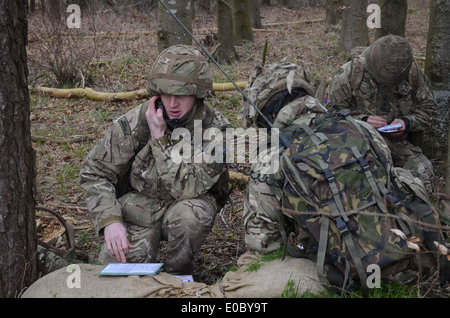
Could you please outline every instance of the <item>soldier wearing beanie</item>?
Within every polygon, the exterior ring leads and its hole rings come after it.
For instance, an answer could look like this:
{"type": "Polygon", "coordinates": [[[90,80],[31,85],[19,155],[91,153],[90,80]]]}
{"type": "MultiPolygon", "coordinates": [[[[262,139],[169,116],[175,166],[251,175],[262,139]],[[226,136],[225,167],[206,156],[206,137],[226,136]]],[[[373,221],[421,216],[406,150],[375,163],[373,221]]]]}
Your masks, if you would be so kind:
{"type": "MultiPolygon", "coordinates": [[[[150,73],[148,88],[151,98],[115,121],[106,135],[89,153],[80,172],[80,183],[86,192],[87,205],[97,232],[104,237],[105,243],[99,255],[100,261],[105,264],[112,262],[128,262],[137,263],[154,261],[161,240],[167,240],[167,255],[164,264],[165,271],[178,274],[192,273],[194,256],[204,242],[211,229],[217,212],[228,196],[228,173],[224,163],[202,160],[176,160],[173,156],[177,141],[171,136],[178,127],[193,134],[195,123],[201,123],[201,130],[215,127],[223,131],[231,125],[219,112],[208,104],[204,99],[212,88],[212,80],[207,59],[198,50],[191,46],[175,45],[161,52],[154,63],[150,73]]],[[[201,151],[208,146],[208,141],[203,141],[201,151]]]]}
{"type": "Polygon", "coordinates": [[[430,126],[436,113],[436,104],[427,78],[419,69],[413,58],[411,46],[403,37],[388,35],[377,40],[360,54],[352,56],[350,60],[340,68],[328,88],[328,100],[327,107],[337,104],[348,110],[354,118],[363,120],[378,129],[389,124],[401,124],[401,128],[396,132],[382,134],[392,153],[394,166],[408,169],[417,177],[421,179],[429,192],[431,191],[431,179],[433,175],[433,167],[429,159],[427,159],[418,145],[418,141],[422,135],[430,126]]]}

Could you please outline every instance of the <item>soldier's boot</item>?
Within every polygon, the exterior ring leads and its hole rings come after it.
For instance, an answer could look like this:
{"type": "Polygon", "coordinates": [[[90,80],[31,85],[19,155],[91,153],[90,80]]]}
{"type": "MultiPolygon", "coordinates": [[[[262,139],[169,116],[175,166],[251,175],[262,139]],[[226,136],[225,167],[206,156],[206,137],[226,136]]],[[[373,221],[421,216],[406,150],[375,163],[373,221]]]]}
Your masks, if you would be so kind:
{"type": "Polygon", "coordinates": [[[38,276],[39,278],[48,274],[49,273],[61,268],[69,265],[69,262],[65,259],[61,257],[54,252],[38,244],[37,251],[37,256],[38,276]]]}

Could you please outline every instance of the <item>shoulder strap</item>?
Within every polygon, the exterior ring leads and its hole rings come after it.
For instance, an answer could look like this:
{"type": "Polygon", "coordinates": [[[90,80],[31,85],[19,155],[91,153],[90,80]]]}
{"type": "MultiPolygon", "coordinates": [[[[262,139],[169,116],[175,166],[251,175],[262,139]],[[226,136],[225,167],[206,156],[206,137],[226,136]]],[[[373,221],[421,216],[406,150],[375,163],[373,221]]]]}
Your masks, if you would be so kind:
{"type": "Polygon", "coordinates": [[[363,64],[360,59],[359,57],[356,57],[352,59],[351,64],[351,74],[349,82],[352,90],[352,92],[357,90],[361,84],[362,83],[363,73],[364,73],[363,64]]]}
{"type": "MultiPolygon", "coordinates": [[[[137,132],[136,138],[137,137],[139,143],[138,148],[135,153],[137,153],[147,144],[150,133],[146,119],[145,114],[147,110],[148,106],[148,101],[140,105],[137,132]]],[[[132,132],[128,121],[124,115],[118,119],[118,123],[122,129],[124,135],[130,136],[132,132]]]]}
{"type": "Polygon", "coordinates": [[[414,91],[417,91],[419,87],[420,79],[420,71],[418,66],[415,60],[414,59],[408,76],[409,85],[410,84],[414,91]]]}

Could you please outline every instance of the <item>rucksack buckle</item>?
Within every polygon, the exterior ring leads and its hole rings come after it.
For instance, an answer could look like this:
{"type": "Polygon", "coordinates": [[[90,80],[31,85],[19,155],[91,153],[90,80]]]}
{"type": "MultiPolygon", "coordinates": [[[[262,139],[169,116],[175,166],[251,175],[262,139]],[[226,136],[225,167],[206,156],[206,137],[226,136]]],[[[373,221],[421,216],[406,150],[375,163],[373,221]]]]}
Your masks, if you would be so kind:
{"type": "Polygon", "coordinates": [[[337,115],[345,118],[346,117],[350,115],[350,111],[346,110],[340,110],[336,112],[337,115]]]}
{"type": "Polygon", "coordinates": [[[349,232],[349,230],[346,224],[346,223],[341,216],[334,218],[337,227],[342,237],[348,234],[349,232]]]}
{"type": "Polygon", "coordinates": [[[365,171],[366,171],[370,169],[369,165],[366,160],[365,161],[363,157],[358,157],[357,159],[360,165],[363,169],[365,171]]]}
{"type": "Polygon", "coordinates": [[[329,182],[334,182],[335,179],[333,175],[329,169],[323,169],[324,174],[326,178],[329,182]]]}

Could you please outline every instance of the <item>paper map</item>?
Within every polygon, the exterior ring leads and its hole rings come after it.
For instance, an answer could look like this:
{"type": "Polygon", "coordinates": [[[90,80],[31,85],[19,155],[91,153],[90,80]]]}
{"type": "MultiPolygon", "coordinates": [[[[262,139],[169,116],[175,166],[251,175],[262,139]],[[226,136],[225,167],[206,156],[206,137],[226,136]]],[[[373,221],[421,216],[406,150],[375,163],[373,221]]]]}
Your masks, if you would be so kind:
{"type": "Polygon", "coordinates": [[[130,275],[155,275],[159,273],[162,269],[163,263],[109,263],[98,275],[125,275],[123,276],[130,275]]]}

